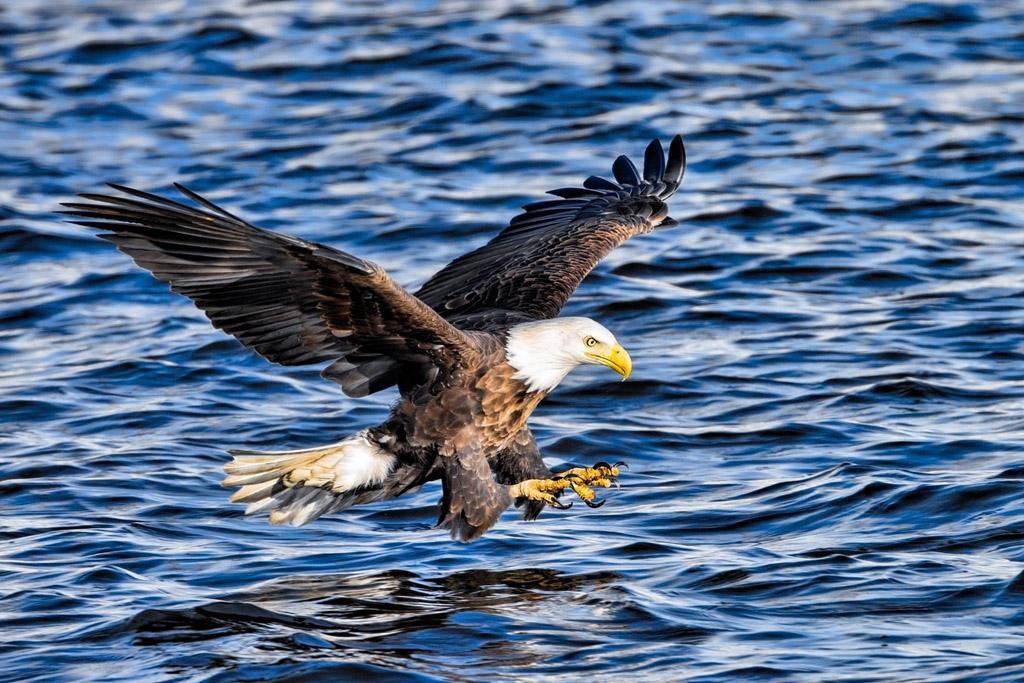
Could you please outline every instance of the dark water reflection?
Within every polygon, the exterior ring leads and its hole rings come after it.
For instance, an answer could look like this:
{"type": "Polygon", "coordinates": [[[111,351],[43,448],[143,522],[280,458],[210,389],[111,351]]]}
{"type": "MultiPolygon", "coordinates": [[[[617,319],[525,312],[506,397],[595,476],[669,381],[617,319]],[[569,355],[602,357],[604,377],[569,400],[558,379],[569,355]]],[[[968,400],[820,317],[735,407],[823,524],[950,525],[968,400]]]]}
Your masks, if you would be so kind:
{"type": "Polygon", "coordinates": [[[532,3],[96,2],[73,4],[19,0],[0,13],[0,680],[595,680],[1018,681],[1024,668],[1024,231],[1024,11],[1018,2],[532,3]],[[572,509],[526,525],[511,515],[479,543],[463,548],[431,529],[438,491],[430,487],[396,505],[363,507],[294,531],[243,518],[218,486],[225,447],[284,448],[332,440],[379,419],[392,396],[350,401],[308,369],[271,367],[210,328],[202,316],[100,241],[56,219],[57,203],[110,179],[160,191],[180,179],[261,225],[321,240],[383,263],[403,284],[421,283],[438,265],[484,240],[524,203],[606,169],[614,157],[676,132],[685,134],[691,163],[671,212],[683,225],[629,244],[590,277],[566,312],[597,318],[618,334],[635,358],[634,378],[622,385],[597,372],[579,371],[538,411],[534,427],[552,463],[628,459],[632,469],[601,510],[572,509]]]}
{"type": "MultiPolygon", "coordinates": [[[[86,634],[83,639],[98,643],[125,641],[142,648],[182,643],[203,643],[216,648],[219,641],[256,640],[262,654],[288,659],[298,652],[318,652],[325,658],[345,658],[345,669],[327,671],[376,676],[384,669],[445,672],[446,677],[469,680],[489,672],[494,676],[517,669],[558,672],[557,655],[572,660],[588,648],[655,633],[662,639],[660,628],[636,628],[638,615],[657,622],[656,615],[631,610],[614,588],[616,574],[600,573],[570,576],[554,570],[466,571],[437,578],[422,577],[408,571],[288,577],[224,596],[224,600],[180,609],[150,608],[119,624],[86,634]],[[565,628],[538,625],[539,618],[563,618],[565,628]]],[[[289,669],[286,663],[255,670],[271,678],[289,669]]],[[[224,658],[219,665],[232,670],[245,660],[224,658]]],[[[699,639],[701,632],[694,628],[688,636],[699,639]]]]}

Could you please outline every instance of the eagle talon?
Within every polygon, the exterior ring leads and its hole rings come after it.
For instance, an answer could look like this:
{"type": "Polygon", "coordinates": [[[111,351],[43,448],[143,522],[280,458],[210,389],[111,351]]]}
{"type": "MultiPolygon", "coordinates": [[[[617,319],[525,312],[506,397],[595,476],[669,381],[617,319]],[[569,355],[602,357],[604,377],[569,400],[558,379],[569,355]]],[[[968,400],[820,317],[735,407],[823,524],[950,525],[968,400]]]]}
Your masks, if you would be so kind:
{"type": "Polygon", "coordinates": [[[594,509],[602,507],[606,501],[605,499],[591,501],[589,500],[583,499],[586,505],[591,508],[594,509]]]}
{"type": "Polygon", "coordinates": [[[620,466],[626,466],[622,461],[610,466],[607,462],[601,461],[590,467],[575,467],[557,474],[557,477],[593,486],[610,487],[613,483],[617,486],[616,478],[620,475],[620,466]]]}

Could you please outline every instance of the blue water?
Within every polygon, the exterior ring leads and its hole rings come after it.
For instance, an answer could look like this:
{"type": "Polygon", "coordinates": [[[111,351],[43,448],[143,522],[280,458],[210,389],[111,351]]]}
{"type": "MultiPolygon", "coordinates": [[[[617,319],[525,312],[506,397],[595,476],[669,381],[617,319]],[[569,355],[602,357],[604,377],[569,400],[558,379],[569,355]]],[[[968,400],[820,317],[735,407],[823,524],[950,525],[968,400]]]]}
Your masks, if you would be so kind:
{"type": "Polygon", "coordinates": [[[444,680],[611,680],[1012,681],[1024,679],[1024,8],[1019,2],[905,3],[893,0],[724,4],[652,2],[347,3],[15,0],[0,13],[0,679],[13,681],[444,680]],[[463,547],[432,528],[439,489],[333,516],[298,531],[243,517],[218,485],[227,447],[280,448],[323,444],[381,419],[394,394],[351,401],[311,369],[272,367],[211,328],[200,313],[106,244],[55,216],[58,202],[113,180],[160,192],[181,180],[258,224],[327,243],[384,264],[399,281],[415,286],[447,260],[487,239],[525,203],[609,168],[614,157],[680,131],[686,137],[690,167],[671,208],[681,227],[633,241],[612,255],[586,282],[565,312],[594,317],[616,332],[634,357],[634,378],[622,385],[602,369],[578,369],[532,421],[550,463],[625,459],[632,467],[601,510],[548,511],[534,524],[510,514],[481,541],[463,547]]]}

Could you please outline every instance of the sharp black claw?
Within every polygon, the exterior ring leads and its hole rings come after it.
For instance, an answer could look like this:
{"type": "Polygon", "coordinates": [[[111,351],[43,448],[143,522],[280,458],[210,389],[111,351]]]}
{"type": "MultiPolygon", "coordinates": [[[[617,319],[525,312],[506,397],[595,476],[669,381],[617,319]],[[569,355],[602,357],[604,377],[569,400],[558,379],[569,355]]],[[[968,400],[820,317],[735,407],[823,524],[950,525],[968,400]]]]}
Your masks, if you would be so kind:
{"type": "Polygon", "coordinates": [[[628,470],[629,468],[628,464],[626,462],[622,461],[618,461],[614,466],[619,468],[628,470]]]}
{"type": "Polygon", "coordinates": [[[573,502],[563,503],[557,499],[549,503],[551,506],[561,510],[565,510],[569,509],[573,506],[573,502]]]}
{"type": "Polygon", "coordinates": [[[584,499],[584,501],[588,507],[593,508],[599,508],[604,505],[606,501],[603,499],[599,501],[589,501],[584,499]]]}
{"type": "Polygon", "coordinates": [[[610,469],[611,467],[607,462],[603,461],[600,461],[594,465],[592,469],[596,469],[605,468],[610,469]]]}

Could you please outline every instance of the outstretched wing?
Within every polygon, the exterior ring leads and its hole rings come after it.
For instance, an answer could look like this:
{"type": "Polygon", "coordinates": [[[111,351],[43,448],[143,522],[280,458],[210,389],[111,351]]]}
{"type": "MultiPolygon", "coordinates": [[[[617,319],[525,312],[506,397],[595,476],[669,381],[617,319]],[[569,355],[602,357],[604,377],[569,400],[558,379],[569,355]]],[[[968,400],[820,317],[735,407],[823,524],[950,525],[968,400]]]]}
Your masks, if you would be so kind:
{"type": "Polygon", "coordinates": [[[685,151],[681,136],[673,137],[666,159],[660,140],[653,140],[646,149],[643,174],[626,156],[617,157],[612,169],[617,183],[592,175],[581,188],[563,188],[549,192],[560,199],[531,204],[488,244],[460,257],[438,272],[415,295],[446,317],[466,327],[485,326],[490,322],[520,318],[554,318],[583,279],[606,254],[630,237],[675,224],[668,216],[665,201],[677,190],[685,169],[685,151]]]}
{"type": "Polygon", "coordinates": [[[335,361],[323,374],[339,382],[349,396],[361,396],[379,389],[380,371],[416,365],[420,377],[453,365],[476,348],[471,339],[393,281],[380,266],[326,246],[257,228],[182,186],[177,189],[203,207],[197,208],[127,187],[111,185],[126,196],[82,194],[87,203],[64,203],[77,223],[94,229],[175,291],[192,299],[214,324],[268,360],[288,366],[335,361]]]}

